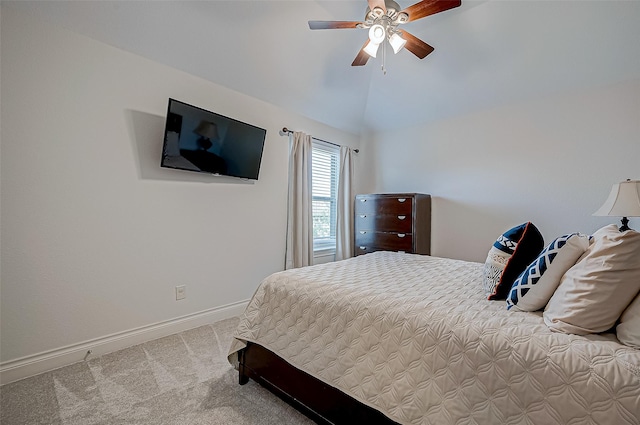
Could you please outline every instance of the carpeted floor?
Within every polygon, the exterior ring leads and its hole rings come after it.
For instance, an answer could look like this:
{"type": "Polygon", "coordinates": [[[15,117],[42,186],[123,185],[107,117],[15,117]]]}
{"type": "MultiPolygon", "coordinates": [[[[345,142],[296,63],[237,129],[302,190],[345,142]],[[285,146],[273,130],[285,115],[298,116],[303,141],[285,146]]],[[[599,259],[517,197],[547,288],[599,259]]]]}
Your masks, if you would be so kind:
{"type": "Polygon", "coordinates": [[[314,424],[309,419],[252,381],[243,386],[239,386],[237,373],[226,359],[233,331],[238,323],[238,319],[229,319],[149,342],[9,384],[0,387],[0,425],[38,424],[73,425],[119,425],[150,424],[157,425],[314,424]]]}

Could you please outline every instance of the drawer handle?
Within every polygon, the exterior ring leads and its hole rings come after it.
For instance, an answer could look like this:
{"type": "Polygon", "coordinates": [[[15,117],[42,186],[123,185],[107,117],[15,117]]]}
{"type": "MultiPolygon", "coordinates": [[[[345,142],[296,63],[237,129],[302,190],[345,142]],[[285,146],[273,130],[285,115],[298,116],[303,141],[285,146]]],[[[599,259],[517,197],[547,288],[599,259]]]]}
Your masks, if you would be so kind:
{"type": "Polygon", "coordinates": [[[406,198],[398,198],[398,202],[402,203],[406,201],[406,198]]]}
{"type": "Polygon", "coordinates": [[[364,231],[359,231],[360,234],[365,234],[368,232],[364,231]]]}
{"type": "Polygon", "coordinates": [[[368,200],[366,199],[360,199],[360,202],[365,202],[368,200]]]}
{"type": "Polygon", "coordinates": [[[360,248],[359,246],[360,250],[365,250],[368,248],[365,246],[360,246],[360,248]]]}
{"type": "Polygon", "coordinates": [[[366,215],[364,214],[359,215],[360,218],[366,218],[366,215]]]}
{"type": "Polygon", "coordinates": [[[403,220],[407,217],[404,215],[401,215],[397,216],[399,220],[403,220]]]}
{"type": "Polygon", "coordinates": [[[400,238],[404,238],[406,235],[407,234],[401,233],[400,232],[397,236],[400,238]]]}

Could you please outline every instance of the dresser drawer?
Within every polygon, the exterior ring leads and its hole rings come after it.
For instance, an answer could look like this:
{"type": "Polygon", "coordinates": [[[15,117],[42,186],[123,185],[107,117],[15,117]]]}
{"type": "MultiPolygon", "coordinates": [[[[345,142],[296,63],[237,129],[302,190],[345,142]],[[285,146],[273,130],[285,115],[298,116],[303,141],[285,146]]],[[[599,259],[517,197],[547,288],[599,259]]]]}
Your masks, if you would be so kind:
{"type": "Polygon", "coordinates": [[[384,249],[381,249],[373,246],[365,245],[356,245],[354,249],[354,255],[356,256],[365,254],[378,251],[384,251],[384,249]]]}
{"type": "Polygon", "coordinates": [[[357,250],[360,247],[366,247],[375,248],[375,250],[400,251],[411,252],[413,251],[413,241],[412,234],[408,233],[401,233],[381,232],[362,230],[355,233],[355,246],[357,250]]]}
{"type": "Polygon", "coordinates": [[[364,245],[356,245],[354,249],[354,255],[356,256],[374,252],[381,251],[388,251],[401,252],[412,253],[412,251],[408,249],[393,249],[386,247],[381,247],[374,245],[364,245]]]}
{"type": "Polygon", "coordinates": [[[355,215],[355,228],[356,232],[363,230],[375,230],[385,232],[412,233],[412,216],[409,214],[379,215],[372,213],[359,213],[355,215]]]}
{"type": "Polygon", "coordinates": [[[383,196],[385,197],[375,196],[356,196],[355,205],[356,214],[367,213],[372,213],[382,215],[403,215],[412,216],[412,204],[413,198],[400,196],[401,197],[383,196]]]}

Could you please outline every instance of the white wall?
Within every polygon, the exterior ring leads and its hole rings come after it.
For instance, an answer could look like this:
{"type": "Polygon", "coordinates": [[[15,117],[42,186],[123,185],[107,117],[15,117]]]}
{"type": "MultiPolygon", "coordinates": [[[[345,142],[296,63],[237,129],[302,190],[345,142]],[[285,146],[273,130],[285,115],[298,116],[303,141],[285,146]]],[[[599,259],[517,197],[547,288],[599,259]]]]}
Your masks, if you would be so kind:
{"type": "MultiPolygon", "coordinates": [[[[401,192],[411,191],[428,193],[433,196],[432,255],[484,262],[490,246],[502,232],[525,221],[532,221],[541,231],[547,242],[564,233],[578,231],[590,233],[605,224],[619,222],[619,218],[591,216],[607,198],[612,184],[630,178],[640,180],[640,79],[582,91],[559,94],[519,104],[514,104],[392,133],[371,136],[375,149],[368,148],[367,152],[376,152],[374,168],[378,173],[369,177],[378,191],[401,192]]],[[[640,219],[630,219],[632,228],[640,229],[640,219]]]]}
{"type": "Polygon", "coordinates": [[[319,138],[358,148],[358,138],[206,81],[72,33],[3,7],[1,18],[2,59],[1,256],[1,359],[4,364],[145,326],[248,300],[264,276],[283,268],[286,216],[288,140],[278,133],[283,126],[308,132],[319,138]],[[167,100],[171,97],[268,129],[259,180],[255,183],[159,168],[167,100]],[[187,284],[187,299],[175,302],[174,286],[187,284]]]}

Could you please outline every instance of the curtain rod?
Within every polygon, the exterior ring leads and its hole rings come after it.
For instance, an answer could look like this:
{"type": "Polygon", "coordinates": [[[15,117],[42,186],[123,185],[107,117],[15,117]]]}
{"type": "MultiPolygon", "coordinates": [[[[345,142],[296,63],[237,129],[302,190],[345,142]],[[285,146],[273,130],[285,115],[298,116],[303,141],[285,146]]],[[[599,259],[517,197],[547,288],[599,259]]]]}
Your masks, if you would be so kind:
{"type": "MultiPolygon", "coordinates": [[[[341,145],[331,142],[317,138],[312,136],[312,139],[333,145],[339,147],[341,147],[341,145]]],[[[289,129],[285,127],[283,127],[282,130],[283,133],[292,133],[295,131],[289,129]]],[[[354,149],[355,154],[356,153],[359,153],[359,149],[354,149]]]]}

